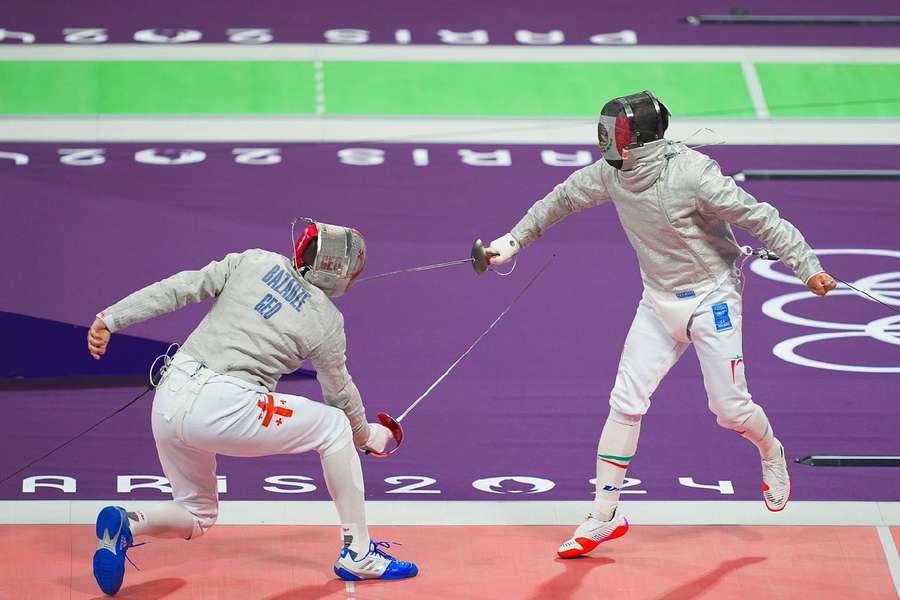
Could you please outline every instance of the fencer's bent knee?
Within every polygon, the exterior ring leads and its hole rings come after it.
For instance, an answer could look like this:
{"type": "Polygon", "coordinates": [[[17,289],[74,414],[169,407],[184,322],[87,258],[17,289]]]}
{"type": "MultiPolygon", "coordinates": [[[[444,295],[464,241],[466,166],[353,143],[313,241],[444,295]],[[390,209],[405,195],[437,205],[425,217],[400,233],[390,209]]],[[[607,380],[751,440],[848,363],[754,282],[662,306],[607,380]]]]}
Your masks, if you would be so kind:
{"type": "Polygon", "coordinates": [[[338,422],[337,426],[329,429],[334,433],[329,435],[317,449],[321,456],[327,456],[342,449],[347,445],[353,443],[353,433],[348,419],[344,413],[338,409],[334,409],[335,413],[334,417],[338,422]]]}
{"type": "Polygon", "coordinates": [[[649,407],[649,394],[645,394],[634,385],[634,381],[630,381],[630,377],[618,378],[610,396],[609,401],[611,412],[626,416],[632,420],[646,413],[649,407]]]}
{"type": "Polygon", "coordinates": [[[200,537],[216,523],[218,515],[218,504],[201,508],[200,510],[184,505],[184,508],[190,512],[193,517],[193,529],[191,535],[188,539],[195,539],[200,537]]]}
{"type": "Polygon", "coordinates": [[[745,410],[722,416],[717,416],[717,422],[723,427],[734,430],[754,442],[759,442],[767,437],[770,433],[771,427],[767,416],[762,407],[749,400],[745,406],[745,410]]]}
{"type": "Polygon", "coordinates": [[[748,420],[752,419],[756,412],[762,410],[752,400],[743,398],[736,398],[726,402],[718,401],[716,402],[710,401],[709,406],[710,410],[716,415],[717,423],[724,428],[736,430],[740,430],[744,428],[748,420]]]}
{"type": "Polygon", "coordinates": [[[212,517],[197,518],[195,519],[193,531],[190,539],[194,539],[201,536],[214,525],[217,519],[217,515],[212,517]]]}
{"type": "Polygon", "coordinates": [[[646,413],[650,405],[650,397],[655,390],[664,371],[657,369],[648,369],[647,365],[636,361],[634,357],[629,356],[626,349],[620,362],[612,392],[609,401],[611,409],[623,415],[638,417],[646,413]]]}

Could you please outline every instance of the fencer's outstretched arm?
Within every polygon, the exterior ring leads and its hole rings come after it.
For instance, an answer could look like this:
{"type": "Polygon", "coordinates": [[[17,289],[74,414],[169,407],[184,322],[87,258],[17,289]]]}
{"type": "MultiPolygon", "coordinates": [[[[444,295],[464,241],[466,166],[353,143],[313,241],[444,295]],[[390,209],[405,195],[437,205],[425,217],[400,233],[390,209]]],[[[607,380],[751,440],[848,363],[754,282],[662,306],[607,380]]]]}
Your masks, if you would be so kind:
{"type": "Polygon", "coordinates": [[[220,261],[213,261],[199,270],[184,271],[140,289],[101,312],[101,318],[111,333],[151,318],[177,310],[190,303],[200,302],[208,298],[218,296],[224,287],[230,274],[238,267],[245,253],[229,253],[220,261]]]}
{"type": "Polygon", "coordinates": [[[546,232],[552,226],[571,214],[612,200],[601,178],[601,167],[595,163],[576,171],[544,197],[533,204],[509,234],[493,241],[487,251],[498,256],[491,260],[491,264],[501,264],[507,261],[519,250],[527,247],[546,232]]]}
{"type": "Polygon", "coordinates": [[[602,204],[611,200],[605,185],[601,179],[601,170],[598,164],[593,164],[574,172],[563,182],[554,187],[552,191],[543,198],[535,202],[511,232],[522,248],[525,248],[541,236],[552,226],[571,214],[602,204]]]}
{"type": "Polygon", "coordinates": [[[732,178],[723,175],[718,164],[710,158],[707,164],[700,174],[698,185],[698,196],[701,212],[714,215],[720,219],[744,229],[759,239],[770,249],[776,253],[801,281],[809,284],[812,277],[824,272],[820,262],[799,230],[791,223],[780,216],[778,211],[770,204],[758,201],[751,195],[739,187],[732,178]]]}
{"type": "Polygon", "coordinates": [[[356,447],[364,447],[368,440],[370,433],[361,396],[346,366],[346,340],[343,317],[340,315],[334,331],[324,337],[323,342],[308,356],[317,372],[317,377],[323,393],[323,398],[328,404],[344,411],[350,423],[356,447]]]}
{"type": "Polygon", "coordinates": [[[224,287],[229,275],[235,270],[240,263],[244,253],[230,253],[220,261],[213,261],[201,269],[193,271],[182,271],[168,278],[145,287],[135,292],[99,313],[89,329],[88,336],[88,348],[91,355],[97,360],[105,353],[111,333],[157,316],[171,312],[193,302],[199,302],[210,297],[217,296],[224,287]]]}

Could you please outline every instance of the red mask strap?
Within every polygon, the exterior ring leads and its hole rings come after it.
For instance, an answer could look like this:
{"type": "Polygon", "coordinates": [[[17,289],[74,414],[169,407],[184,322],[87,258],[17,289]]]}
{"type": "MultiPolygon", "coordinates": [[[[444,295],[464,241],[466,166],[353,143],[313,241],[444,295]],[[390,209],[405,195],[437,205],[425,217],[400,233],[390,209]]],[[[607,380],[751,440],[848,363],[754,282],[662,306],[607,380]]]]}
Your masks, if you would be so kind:
{"type": "Polygon", "coordinates": [[[302,256],[303,253],[307,248],[318,236],[317,224],[313,223],[306,227],[306,228],[297,242],[295,249],[295,261],[297,268],[305,266],[302,256]]]}
{"type": "Polygon", "coordinates": [[[624,156],[623,151],[635,142],[630,119],[624,113],[620,113],[616,116],[615,131],[615,144],[620,156],[624,156]]]}

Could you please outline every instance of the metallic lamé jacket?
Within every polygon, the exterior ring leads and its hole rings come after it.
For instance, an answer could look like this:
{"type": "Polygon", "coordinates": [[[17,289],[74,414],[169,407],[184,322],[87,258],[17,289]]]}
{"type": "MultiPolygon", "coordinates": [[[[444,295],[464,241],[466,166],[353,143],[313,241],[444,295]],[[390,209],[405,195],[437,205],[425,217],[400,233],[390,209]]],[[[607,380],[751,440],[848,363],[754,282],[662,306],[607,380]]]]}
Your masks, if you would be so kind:
{"type": "Polygon", "coordinates": [[[718,164],[709,157],[682,144],[659,140],[632,151],[633,170],[620,171],[601,160],[576,171],[530,208],[510,233],[524,249],[549,228],[570,214],[608,202],[613,203],[630,242],[636,252],[645,286],[661,292],[678,293],[718,279],[732,267],[740,252],[731,229],[733,224],[753,234],[772,251],[804,282],[823,269],[801,233],[770,204],[758,201],[735,184],[733,179],[722,174],[718,164]]]}
{"type": "Polygon", "coordinates": [[[199,360],[215,372],[230,375],[273,391],[281,377],[298,369],[306,358],[312,362],[326,402],[344,411],[354,431],[367,427],[365,411],[360,394],[346,367],[346,342],[343,316],[324,292],[297,276],[291,261],[282,255],[259,249],[230,254],[197,270],[183,271],[135,292],[105,310],[99,315],[113,332],[193,303],[211,298],[215,300],[208,313],[182,346],[184,352],[199,360]]]}

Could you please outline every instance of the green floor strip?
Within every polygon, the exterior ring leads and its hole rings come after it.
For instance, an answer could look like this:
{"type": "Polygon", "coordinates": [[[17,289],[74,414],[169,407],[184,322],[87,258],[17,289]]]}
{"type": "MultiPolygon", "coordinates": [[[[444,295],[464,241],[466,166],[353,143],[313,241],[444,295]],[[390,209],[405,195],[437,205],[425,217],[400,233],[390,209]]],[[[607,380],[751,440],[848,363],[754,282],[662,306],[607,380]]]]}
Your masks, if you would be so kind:
{"type": "Polygon", "coordinates": [[[265,114],[310,113],[315,111],[313,66],[311,62],[240,61],[228,62],[172,61],[152,61],[34,62],[0,62],[0,114],[265,114]]]}
{"type": "Polygon", "coordinates": [[[591,63],[500,63],[393,62],[332,62],[324,64],[327,95],[327,112],[333,114],[438,115],[466,116],[594,117],[609,98],[649,88],[665,100],[675,114],[721,114],[733,116],[753,116],[752,103],[746,88],[740,64],[591,63]]]}
{"type": "Polygon", "coordinates": [[[765,94],[765,98],[771,115],[778,117],[900,117],[900,64],[783,64],[757,64],[756,69],[765,94]]]}
{"type": "MultiPolygon", "coordinates": [[[[649,88],[666,101],[676,117],[753,117],[755,113],[739,63],[516,63],[334,61],[323,64],[325,90],[324,107],[327,114],[495,117],[562,117],[593,118],[607,99],[649,88]]],[[[0,61],[0,115],[262,115],[315,113],[317,108],[313,63],[303,61],[0,61]]],[[[770,114],[777,117],[900,117],[900,64],[805,64],[757,64],[757,69],[770,114]]]]}

